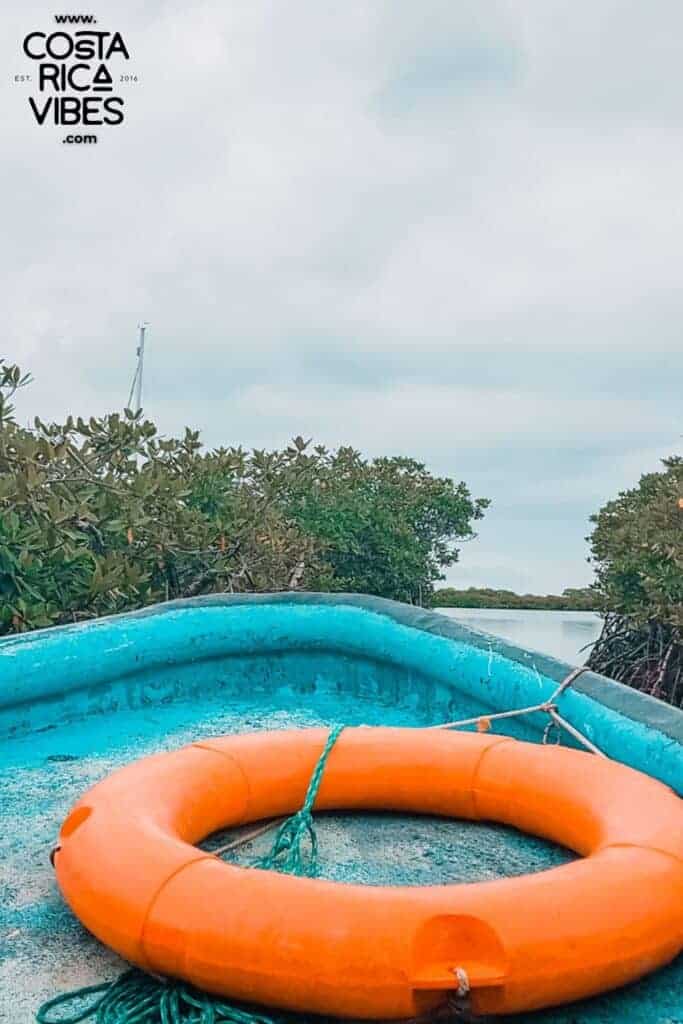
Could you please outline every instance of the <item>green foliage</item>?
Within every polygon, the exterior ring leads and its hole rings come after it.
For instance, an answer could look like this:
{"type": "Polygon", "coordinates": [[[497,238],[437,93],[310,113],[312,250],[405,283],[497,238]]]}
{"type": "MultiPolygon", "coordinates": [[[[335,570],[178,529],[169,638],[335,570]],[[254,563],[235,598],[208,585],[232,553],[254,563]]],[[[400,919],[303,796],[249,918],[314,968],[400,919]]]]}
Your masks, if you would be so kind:
{"type": "Polygon", "coordinates": [[[593,588],[566,588],[561,595],[538,595],[528,594],[520,595],[508,590],[499,590],[488,588],[471,588],[466,589],[444,588],[435,591],[432,601],[434,607],[520,609],[536,609],[589,611],[598,608],[598,598],[593,588]]]}
{"type": "Polygon", "coordinates": [[[187,429],[182,439],[160,439],[154,425],[133,412],[48,425],[37,419],[31,432],[14,423],[9,399],[23,382],[14,367],[1,366],[2,424],[0,431],[0,632],[16,631],[126,610],[156,601],[214,591],[286,589],[298,564],[313,564],[313,546],[266,496],[267,470],[237,448],[202,454],[198,434],[187,429]]]}
{"type": "Polygon", "coordinates": [[[643,475],[638,486],[619,494],[617,498],[607,503],[591,520],[595,525],[590,540],[602,610],[606,612],[602,634],[590,655],[589,663],[592,668],[642,691],[681,707],[683,701],[683,458],[672,457],[663,461],[664,471],[643,475]]]}
{"type": "Polygon", "coordinates": [[[602,609],[625,617],[637,627],[652,621],[679,629],[683,626],[683,457],[672,457],[663,461],[664,471],[643,475],[637,487],[623,492],[607,504],[590,520],[596,525],[590,539],[602,609]]]}
{"type": "Polygon", "coordinates": [[[38,418],[30,431],[15,423],[12,398],[30,379],[17,368],[0,361],[0,634],[118,612],[162,600],[211,592],[270,591],[301,588],[364,591],[407,600],[427,598],[442,568],[457,560],[456,541],[472,536],[472,522],[482,516],[487,501],[471,499],[465,485],[432,477],[421,464],[402,458],[367,461],[349,447],[332,452],[297,439],[283,451],[246,451],[236,446],[204,452],[197,433],[188,429],[180,440],[160,437],[154,424],[129,410],[86,421],[69,417],[64,424],[45,424],[38,418]]]}
{"type": "Polygon", "coordinates": [[[417,603],[428,601],[435,581],[443,578],[442,569],[455,563],[459,555],[456,543],[473,537],[472,523],[481,518],[488,503],[485,499],[473,500],[464,484],[431,476],[421,463],[401,457],[364,461],[358,452],[345,446],[333,453],[320,446],[307,455],[300,437],[294,442],[300,449],[299,473],[288,482],[284,504],[287,513],[305,534],[315,539],[321,552],[321,566],[313,578],[316,589],[370,593],[417,603]]]}

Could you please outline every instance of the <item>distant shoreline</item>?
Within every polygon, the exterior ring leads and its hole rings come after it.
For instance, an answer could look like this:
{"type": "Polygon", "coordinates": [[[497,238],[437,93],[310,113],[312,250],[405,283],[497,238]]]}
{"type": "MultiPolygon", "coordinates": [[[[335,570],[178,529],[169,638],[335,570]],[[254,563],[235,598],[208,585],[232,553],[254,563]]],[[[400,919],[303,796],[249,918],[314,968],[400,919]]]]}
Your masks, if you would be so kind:
{"type": "Polygon", "coordinates": [[[478,612],[481,611],[547,611],[570,612],[578,614],[584,613],[598,615],[602,614],[599,609],[581,608],[582,609],[572,608],[535,607],[517,606],[513,607],[500,605],[485,606],[440,604],[433,604],[432,609],[438,611],[447,611],[449,610],[478,612]]]}
{"type": "Polygon", "coordinates": [[[596,596],[590,588],[565,590],[561,595],[542,595],[526,594],[520,595],[510,591],[485,588],[470,588],[466,589],[444,588],[434,592],[431,605],[436,608],[458,608],[475,610],[479,609],[577,611],[599,613],[596,596]]]}

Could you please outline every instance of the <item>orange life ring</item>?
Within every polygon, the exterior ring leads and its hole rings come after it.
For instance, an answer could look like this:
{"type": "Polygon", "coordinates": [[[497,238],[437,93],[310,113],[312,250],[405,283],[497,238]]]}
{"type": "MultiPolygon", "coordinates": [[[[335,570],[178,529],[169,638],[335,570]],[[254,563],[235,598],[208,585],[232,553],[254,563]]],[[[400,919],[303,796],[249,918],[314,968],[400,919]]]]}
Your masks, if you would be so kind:
{"type": "Polygon", "coordinates": [[[572,848],[582,859],[540,873],[481,883],[395,888],[342,884],[229,865],[191,845],[223,827],[291,813],[300,808],[314,767],[329,734],[321,729],[274,732],[206,739],[174,752],[148,757],[119,770],[89,791],[70,813],[61,830],[56,869],[59,885],[73,911],[100,940],[147,971],[183,978],[209,992],[280,1007],[346,1017],[401,1018],[426,1012],[467,983],[475,1013],[513,1013],[561,1003],[620,986],[672,960],[683,946],[683,803],[664,785],[622,765],[571,749],[535,745],[483,734],[364,727],[345,730],[329,756],[315,809],[385,809],[505,823],[572,848]]]}

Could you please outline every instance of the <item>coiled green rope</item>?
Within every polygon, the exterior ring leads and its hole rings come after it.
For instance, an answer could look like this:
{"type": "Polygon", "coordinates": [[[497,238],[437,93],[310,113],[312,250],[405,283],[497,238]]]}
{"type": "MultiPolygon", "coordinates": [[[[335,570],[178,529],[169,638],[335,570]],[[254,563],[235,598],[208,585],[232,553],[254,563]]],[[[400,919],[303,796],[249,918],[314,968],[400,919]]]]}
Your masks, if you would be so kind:
{"type": "MultiPolygon", "coordinates": [[[[89,1018],[95,1018],[93,1024],[284,1024],[287,1018],[282,1015],[272,1015],[252,1007],[225,1003],[219,998],[203,993],[180,981],[154,977],[136,969],[129,969],[114,981],[81,988],[58,996],[44,1003],[36,1013],[37,1024],[76,1024],[89,1018]],[[87,1000],[91,995],[96,997],[84,1007],[77,1008],[71,1015],[51,1016],[51,1011],[87,1000]]],[[[311,777],[302,808],[279,827],[270,854],[256,862],[253,866],[289,874],[312,877],[318,873],[318,843],[312,816],[312,812],[329,756],[344,726],[337,726],[331,731],[311,777]],[[306,858],[301,847],[307,837],[310,842],[310,855],[306,858]]],[[[303,1022],[299,1015],[296,1022],[303,1022]]]]}
{"type": "Polygon", "coordinates": [[[240,1008],[237,1004],[228,1004],[180,982],[158,979],[136,969],[129,969],[115,981],[87,987],[53,998],[41,1006],[36,1015],[37,1024],[75,1024],[93,1016],[97,1024],[283,1024],[283,1016],[273,1016],[249,1007],[240,1008]],[[52,1017],[51,1012],[61,1006],[86,999],[93,994],[98,997],[68,1017],[58,1014],[52,1017]]]}

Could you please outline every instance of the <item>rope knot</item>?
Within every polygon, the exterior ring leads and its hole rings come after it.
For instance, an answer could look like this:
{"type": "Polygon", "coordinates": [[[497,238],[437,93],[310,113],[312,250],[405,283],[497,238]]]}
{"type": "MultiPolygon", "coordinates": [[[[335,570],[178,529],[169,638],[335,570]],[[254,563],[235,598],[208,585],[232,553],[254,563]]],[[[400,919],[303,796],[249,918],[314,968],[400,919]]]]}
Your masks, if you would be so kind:
{"type": "Polygon", "coordinates": [[[302,809],[283,823],[278,831],[272,848],[268,855],[257,862],[255,866],[265,869],[276,869],[279,873],[313,876],[317,873],[318,842],[310,811],[302,809]],[[307,836],[312,850],[308,862],[303,859],[302,844],[307,836]]]}

